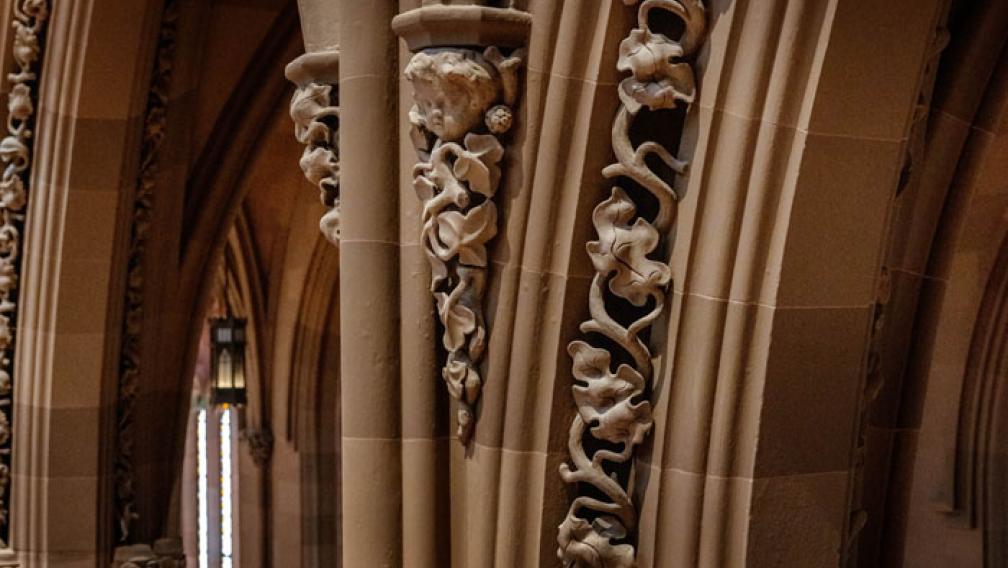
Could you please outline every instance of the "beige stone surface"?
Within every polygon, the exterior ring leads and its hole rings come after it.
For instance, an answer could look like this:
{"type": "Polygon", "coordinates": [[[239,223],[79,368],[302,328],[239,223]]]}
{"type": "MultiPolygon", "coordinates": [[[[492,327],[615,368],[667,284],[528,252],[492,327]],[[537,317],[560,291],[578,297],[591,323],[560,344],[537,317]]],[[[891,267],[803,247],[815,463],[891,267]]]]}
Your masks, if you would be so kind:
{"type": "MultiPolygon", "coordinates": [[[[677,16],[637,13],[692,2],[580,0],[178,0],[179,20],[164,20],[163,2],[52,1],[38,87],[16,306],[10,548],[0,549],[0,566],[110,566],[118,536],[115,457],[128,433],[136,440],[129,469],[138,514],[128,543],[146,550],[161,537],[181,537],[191,557],[196,550],[194,446],[186,433],[194,384],[208,379],[200,348],[205,317],[227,305],[249,318],[248,397],[237,442],[238,561],[243,566],[557,567],[557,529],[586,485],[566,484],[559,473],[572,448],[601,446],[569,430],[576,416],[587,416],[599,435],[616,440],[631,421],[602,421],[620,395],[649,406],[648,430],[618,473],[618,511],[630,534],[611,538],[625,566],[998,566],[1008,537],[995,518],[1005,507],[1003,327],[1008,155],[1006,118],[1008,10],[1003,3],[709,0],[703,43],[666,28],[677,16]],[[463,408],[443,388],[445,326],[435,306],[414,165],[444,145],[491,133],[502,154],[488,163],[500,180],[473,184],[456,154],[442,154],[422,176],[438,189],[463,181],[466,197],[484,190],[497,212],[492,230],[457,232],[486,248],[484,289],[465,302],[485,318],[486,346],[471,362],[482,388],[463,408]],[[688,112],[636,108],[668,61],[621,51],[621,41],[643,27],[666,30],[669,44],[651,37],[654,50],[684,43],[696,93],[688,112]],[[659,141],[689,166],[659,171],[680,197],[663,221],[644,187],[602,171],[648,140],[659,141]],[[612,240],[633,232],[624,244],[662,243],[612,268],[655,285],[638,313],[633,284],[597,285],[586,242],[612,240]],[[317,233],[325,208],[298,165],[305,147],[325,149],[325,174],[339,174],[342,236],[337,249],[317,233]],[[604,308],[622,319],[657,306],[642,322],[637,362],[580,325],[604,308]],[[622,362],[643,370],[641,384],[590,405],[571,396],[572,385],[615,373],[622,362]],[[313,83],[327,87],[323,138],[306,136],[312,120],[290,110],[292,90],[313,83]],[[134,418],[121,424],[122,349],[139,329],[134,418]],[[581,338],[614,352],[605,368],[573,367],[567,344],[581,338]],[[621,221],[599,224],[592,214],[617,184],[637,210],[621,221]],[[484,125],[485,110],[504,101],[511,109],[509,130],[484,125]],[[165,24],[177,26],[169,85],[163,70],[165,24]],[[140,271],[130,269],[136,227],[147,227],[140,271]],[[500,64],[523,47],[516,90],[500,64]],[[473,414],[472,440],[459,444],[458,410],[473,414]],[[152,197],[149,206],[135,207],[140,170],[152,197]],[[436,135],[417,157],[414,126],[436,135]],[[618,121],[620,111],[637,117],[625,141],[618,121]],[[140,325],[124,326],[128,306],[142,306],[140,325]],[[282,69],[304,53],[301,63],[289,82],[282,69]],[[631,228],[638,218],[658,229],[631,228]]],[[[13,62],[12,2],[0,2],[4,76],[13,62]]],[[[669,96],[692,97],[683,67],[669,96]]]]}

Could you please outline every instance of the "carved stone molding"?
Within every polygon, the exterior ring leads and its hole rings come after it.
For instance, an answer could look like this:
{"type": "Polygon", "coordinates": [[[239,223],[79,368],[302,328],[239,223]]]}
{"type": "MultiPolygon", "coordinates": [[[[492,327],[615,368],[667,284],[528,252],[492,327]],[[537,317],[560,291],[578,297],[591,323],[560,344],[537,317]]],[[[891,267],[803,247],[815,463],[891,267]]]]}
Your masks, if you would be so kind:
{"type": "Polygon", "coordinates": [[[406,42],[409,49],[414,52],[433,46],[497,46],[501,48],[518,48],[524,46],[531,24],[531,13],[511,8],[493,8],[476,5],[450,5],[432,4],[400,14],[393,21],[393,29],[406,42]]]}
{"type": "Polygon", "coordinates": [[[164,7],[145,114],[139,171],[134,196],[126,284],[117,404],[116,445],[114,465],[117,515],[120,539],[124,542],[129,538],[131,524],[138,516],[135,506],[134,467],[133,459],[135,408],[141,361],[141,343],[143,330],[145,277],[144,268],[147,245],[151,230],[151,221],[154,192],[157,181],[159,156],[165,133],[170,80],[171,82],[179,16],[179,1],[169,0],[164,7]]]}
{"type": "Polygon", "coordinates": [[[334,244],[338,244],[340,234],[339,203],[339,161],[338,140],[339,118],[338,87],[339,52],[335,50],[304,54],[290,63],[285,70],[286,77],[297,86],[290,105],[290,114],[295,124],[295,138],[306,147],[299,162],[306,178],[320,189],[321,200],[328,210],[320,219],[320,230],[327,239],[334,244]]]}
{"type": "MultiPolygon", "coordinates": [[[[853,453],[852,486],[845,538],[844,553],[847,557],[855,555],[859,538],[869,519],[864,500],[869,418],[872,405],[884,388],[887,378],[882,369],[884,332],[887,317],[892,310],[889,304],[892,293],[892,276],[887,266],[882,266],[878,277],[864,387],[861,394],[857,432],[853,453]]],[[[950,41],[950,34],[942,21],[934,30],[925,60],[903,160],[903,164],[895,195],[895,203],[899,203],[906,189],[919,183],[925,154],[931,104],[941,56],[950,41]]],[[[889,254],[898,240],[894,233],[887,244],[889,254]]]]}
{"type": "Polygon", "coordinates": [[[520,44],[530,21],[529,14],[511,9],[430,5],[402,14],[393,19],[392,28],[416,51],[403,73],[413,88],[414,105],[408,113],[420,162],[414,168],[414,188],[422,203],[421,242],[431,267],[431,290],[444,331],[441,341],[448,355],[441,374],[451,396],[457,400],[457,437],[466,445],[473,434],[476,404],[482,391],[481,363],[487,340],[483,301],[489,263],[487,244],[497,233],[497,207],[493,200],[501,181],[500,163],[505,153],[500,138],[512,128],[525,49],[519,47],[506,56],[496,44],[480,49],[461,47],[427,47],[456,44],[477,45],[493,27],[489,22],[508,22],[494,38],[512,46],[520,44]]]}
{"type": "Polygon", "coordinates": [[[271,459],[273,448],[274,438],[271,430],[266,427],[260,427],[259,429],[246,431],[245,437],[249,445],[249,451],[253,461],[258,468],[265,468],[271,459]]]}
{"type": "MultiPolygon", "coordinates": [[[[677,196],[670,183],[647,164],[660,162],[680,176],[688,167],[659,143],[648,140],[634,146],[630,136],[632,123],[641,110],[656,111],[690,104],[695,96],[693,69],[686,59],[693,55],[705,31],[705,10],[700,0],[645,0],[638,9],[638,24],[620,44],[617,68],[631,74],[617,87],[621,104],[612,129],[612,144],[616,162],[603,169],[604,177],[628,180],[627,190],[614,182],[610,196],[594,209],[593,220],[599,238],[586,246],[596,271],[589,294],[590,319],[579,326],[586,339],[571,342],[568,349],[573,359],[573,395],[578,410],[569,431],[568,446],[572,463],[560,466],[562,479],[577,487],[577,494],[558,532],[558,556],[567,567],[615,568],[636,566],[633,538],[638,516],[631,497],[634,480],[633,454],[652,427],[652,409],[647,397],[653,373],[652,356],[647,340],[652,323],[663,312],[671,277],[664,240],[675,216],[677,196]],[[649,29],[649,15],[658,9],[682,19],[684,26],[681,38],[673,39],[649,29]],[[637,186],[649,192],[658,206],[654,218],[645,218],[628,189],[637,186]]],[[[623,0],[630,6],[638,0],[623,0]]]]}
{"type": "Polygon", "coordinates": [[[42,59],[43,37],[49,13],[48,0],[17,0],[14,4],[12,26],[15,33],[12,52],[16,68],[7,76],[11,86],[8,98],[7,133],[0,142],[0,159],[4,167],[0,181],[0,291],[0,545],[5,546],[9,543],[10,525],[9,513],[12,434],[13,384],[12,370],[17,310],[17,291],[20,269],[18,260],[22,246],[21,233],[28,196],[28,179],[31,169],[32,141],[37,93],[38,68],[42,59]]]}

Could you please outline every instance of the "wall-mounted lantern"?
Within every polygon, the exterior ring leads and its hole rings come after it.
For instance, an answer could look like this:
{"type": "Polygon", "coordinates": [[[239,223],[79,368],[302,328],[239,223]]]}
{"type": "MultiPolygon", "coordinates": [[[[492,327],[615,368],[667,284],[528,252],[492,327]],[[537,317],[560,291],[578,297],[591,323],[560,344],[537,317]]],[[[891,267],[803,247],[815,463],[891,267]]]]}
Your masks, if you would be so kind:
{"type": "Polygon", "coordinates": [[[230,316],[219,318],[211,318],[210,328],[212,354],[211,365],[211,378],[212,384],[211,403],[218,406],[240,406],[246,404],[245,357],[246,336],[245,331],[246,319],[237,318],[230,316]]]}

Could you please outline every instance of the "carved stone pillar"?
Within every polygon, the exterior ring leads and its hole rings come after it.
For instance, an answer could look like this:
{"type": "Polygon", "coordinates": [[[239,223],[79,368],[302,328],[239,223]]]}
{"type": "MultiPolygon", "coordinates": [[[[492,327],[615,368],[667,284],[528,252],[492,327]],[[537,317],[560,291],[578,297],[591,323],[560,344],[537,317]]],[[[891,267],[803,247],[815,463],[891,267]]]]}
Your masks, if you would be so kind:
{"type": "Polygon", "coordinates": [[[357,0],[327,1],[338,8],[340,43],[354,48],[343,50],[340,65],[340,105],[346,109],[340,124],[342,209],[340,255],[340,283],[340,380],[342,467],[343,566],[405,566],[402,535],[403,451],[401,428],[400,298],[397,143],[398,125],[396,43],[388,24],[395,14],[395,2],[361,2],[357,0]]]}
{"type": "Polygon", "coordinates": [[[475,5],[427,5],[396,16],[391,25],[414,53],[403,74],[413,88],[414,104],[409,114],[413,138],[420,161],[414,168],[414,188],[421,203],[421,243],[431,267],[431,290],[444,331],[441,342],[448,355],[441,374],[450,394],[457,402],[457,437],[466,445],[473,434],[476,405],[484,383],[480,367],[487,341],[483,301],[489,263],[487,244],[497,233],[497,207],[493,199],[501,181],[501,162],[506,152],[501,141],[513,124],[513,111],[519,95],[519,75],[525,55],[524,46],[532,19],[528,13],[510,8],[491,8],[475,5]]]}

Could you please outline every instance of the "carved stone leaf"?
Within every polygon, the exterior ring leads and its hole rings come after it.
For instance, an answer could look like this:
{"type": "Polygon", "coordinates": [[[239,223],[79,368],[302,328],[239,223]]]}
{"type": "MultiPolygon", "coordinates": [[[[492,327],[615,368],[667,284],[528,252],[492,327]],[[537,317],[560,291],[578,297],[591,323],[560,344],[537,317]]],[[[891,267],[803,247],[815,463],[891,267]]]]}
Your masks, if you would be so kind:
{"type": "Polygon", "coordinates": [[[338,116],[338,109],[330,105],[331,86],[312,83],[297,90],[292,99],[290,109],[290,114],[296,126],[295,134],[299,142],[306,144],[327,140],[330,134],[330,128],[318,120],[327,116],[338,116]]]}
{"type": "Polygon", "coordinates": [[[633,114],[643,105],[651,109],[674,108],[678,101],[692,102],[695,95],[695,84],[692,70],[689,64],[676,61],[684,55],[684,50],[680,44],[661,34],[652,33],[646,29],[635,29],[621,43],[617,66],[620,71],[629,72],[633,75],[622,82],[619,90],[621,100],[633,114]]]}
{"type": "Polygon", "coordinates": [[[15,171],[23,171],[28,164],[30,151],[25,142],[15,136],[11,135],[3,138],[0,142],[0,159],[11,168],[15,171]]]}
{"type": "Polygon", "coordinates": [[[491,198],[496,191],[499,183],[500,171],[497,165],[503,156],[503,148],[494,135],[484,135],[468,134],[465,139],[466,152],[462,152],[458,155],[454,164],[454,176],[469,183],[469,190],[491,198]]]}
{"type": "Polygon", "coordinates": [[[579,412],[586,423],[593,425],[591,432],[595,437],[614,443],[640,443],[652,426],[651,407],[648,401],[633,403],[632,397],[642,392],[645,380],[637,370],[626,364],[621,364],[613,374],[610,369],[611,357],[607,350],[593,347],[582,341],[573,341],[568,349],[574,359],[573,372],[576,378],[585,384],[573,386],[573,395],[579,412]]]}
{"type": "Polygon", "coordinates": [[[338,175],[339,162],[331,151],[322,147],[308,147],[304,151],[300,160],[299,164],[306,178],[315,185],[321,185],[323,181],[338,175]]]}
{"type": "Polygon", "coordinates": [[[682,46],[662,34],[656,34],[644,29],[634,29],[620,44],[617,67],[619,71],[632,73],[633,77],[642,82],[663,78],[671,74],[671,68],[675,65],[672,61],[683,56],[682,46]]]}
{"type": "Polygon", "coordinates": [[[446,382],[449,393],[452,397],[462,400],[470,404],[474,404],[478,398],[481,385],[480,378],[477,371],[471,365],[459,360],[452,360],[447,362],[443,370],[443,377],[446,382]]]}
{"type": "MultiPolygon", "coordinates": [[[[416,194],[421,201],[425,203],[435,196],[437,189],[436,184],[424,174],[429,170],[418,167],[414,177],[413,187],[416,194]]],[[[424,163],[420,166],[426,166],[424,163]]]]}
{"type": "Polygon", "coordinates": [[[677,64],[674,69],[675,74],[657,81],[641,82],[633,78],[624,79],[620,84],[619,93],[621,101],[632,113],[636,114],[643,105],[653,110],[675,108],[680,100],[691,105],[695,96],[695,86],[692,71],[687,64],[677,64]]]}
{"type": "Polygon", "coordinates": [[[340,237],[341,226],[340,221],[340,203],[337,201],[332,208],[320,217],[319,227],[322,234],[330,243],[338,245],[340,237]]]}
{"type": "Polygon", "coordinates": [[[26,191],[21,176],[13,175],[4,179],[0,180],[0,207],[15,211],[21,210],[26,204],[26,191]]]}
{"type": "Polygon", "coordinates": [[[446,261],[457,255],[463,265],[483,267],[487,265],[487,253],[485,243],[495,236],[497,231],[496,216],[496,207],[488,200],[464,213],[459,211],[447,211],[437,216],[438,239],[444,247],[438,251],[439,258],[446,261]]]}
{"type": "Polygon", "coordinates": [[[450,293],[438,292],[434,294],[441,320],[445,328],[443,339],[444,346],[450,352],[457,351],[465,345],[466,336],[476,330],[477,322],[476,315],[471,308],[461,303],[460,300],[465,290],[464,284],[452,289],[450,293]]]}
{"type": "Polygon", "coordinates": [[[31,116],[34,112],[34,106],[31,97],[30,89],[24,83],[19,83],[12,88],[8,96],[8,112],[14,118],[20,120],[24,120],[31,116]]]}
{"type": "Polygon", "coordinates": [[[559,541],[565,566],[609,568],[635,568],[634,548],[628,544],[612,544],[611,540],[625,537],[625,532],[620,524],[613,518],[603,515],[591,523],[579,517],[569,517],[561,524],[559,541]]]}
{"type": "Polygon", "coordinates": [[[671,281],[671,272],[667,264],[647,258],[658,244],[659,234],[650,223],[639,217],[633,225],[628,225],[637,209],[622,189],[614,186],[611,197],[597,206],[593,214],[593,220],[600,239],[587,243],[587,251],[597,271],[607,275],[615,272],[608,286],[614,294],[627,300],[636,306],[643,306],[649,297],[664,288],[671,281]]]}

